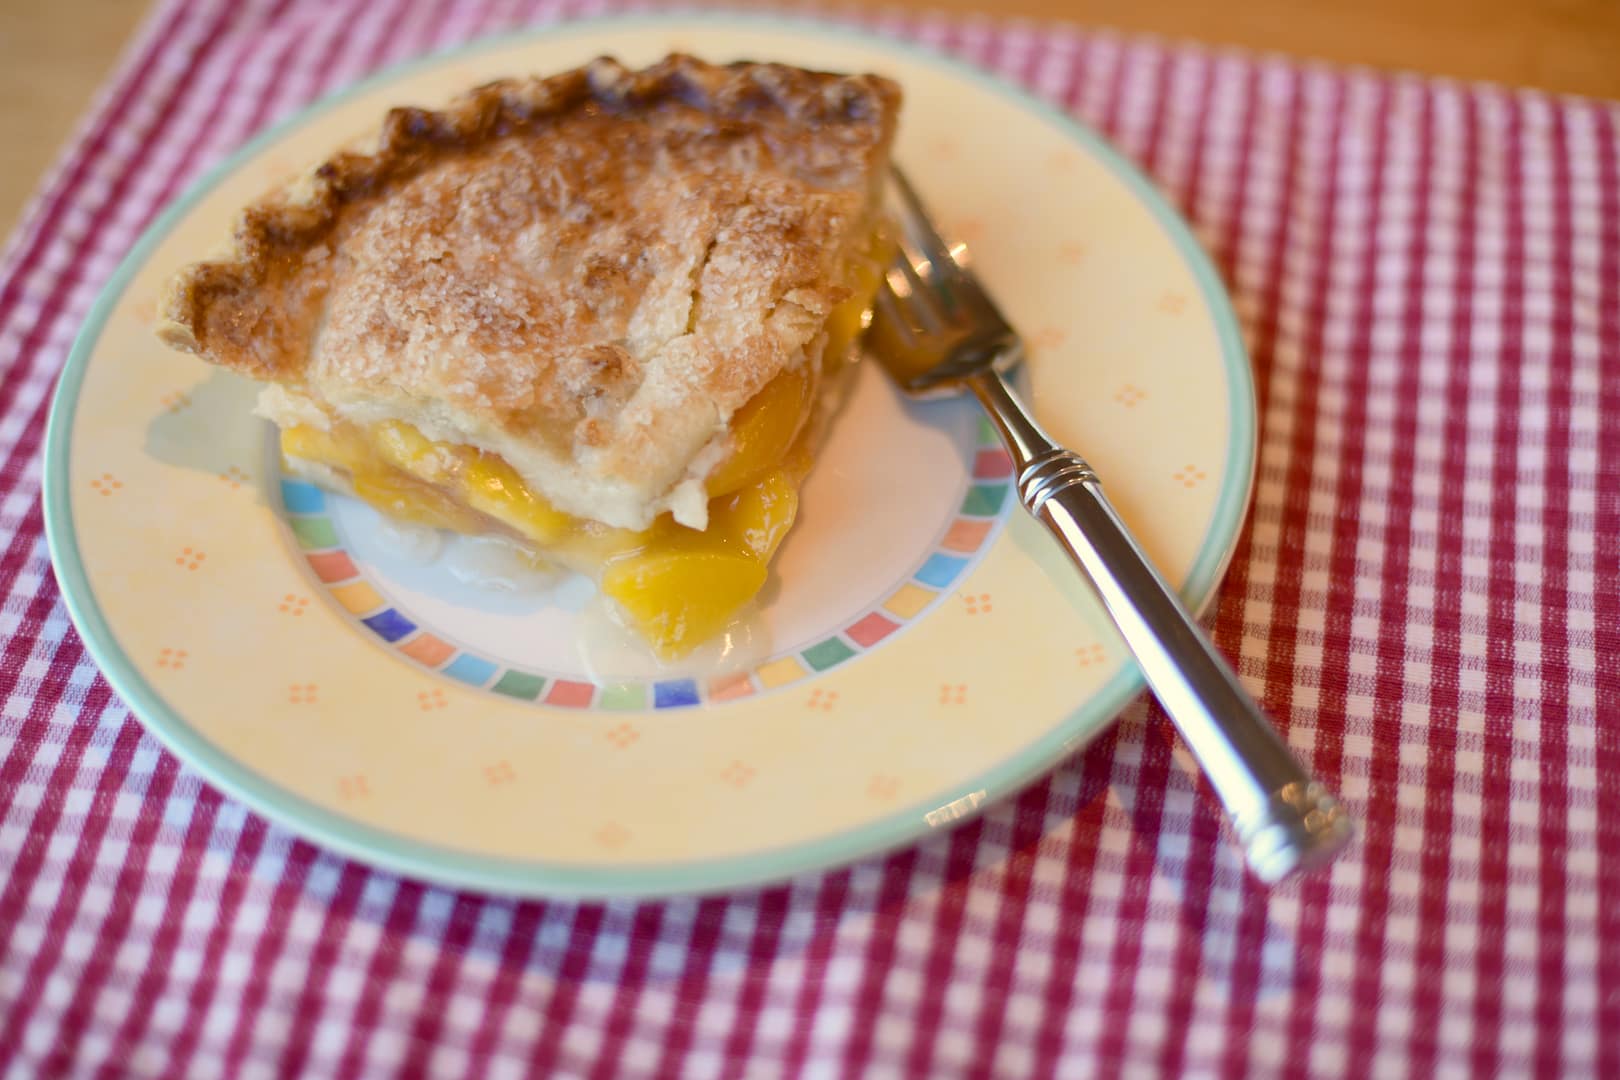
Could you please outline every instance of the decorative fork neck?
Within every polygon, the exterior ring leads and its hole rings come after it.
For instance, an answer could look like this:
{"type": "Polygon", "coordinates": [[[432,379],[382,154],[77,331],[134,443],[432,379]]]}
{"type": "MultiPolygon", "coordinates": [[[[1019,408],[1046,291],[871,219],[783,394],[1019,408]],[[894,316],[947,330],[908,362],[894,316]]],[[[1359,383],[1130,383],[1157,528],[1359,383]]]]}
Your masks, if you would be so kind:
{"type": "Polygon", "coordinates": [[[1016,471],[1021,474],[1037,461],[1063,449],[1032,418],[1011,391],[1004,376],[992,366],[987,366],[967,377],[964,381],[978,399],[1012,455],[1016,471]]]}
{"type": "Polygon", "coordinates": [[[967,381],[1000,433],[1014,460],[1020,502],[1038,518],[1048,500],[1066,490],[1082,484],[1100,482],[1096,472],[1078,453],[1056,443],[1019,405],[1002,376],[992,368],[974,373],[967,381]]]}
{"type": "Polygon", "coordinates": [[[1040,456],[1021,471],[1018,480],[1020,499],[1032,514],[1039,516],[1048,500],[1070,488],[1088,483],[1100,483],[1098,476],[1086,461],[1073,451],[1057,449],[1040,456]]]}

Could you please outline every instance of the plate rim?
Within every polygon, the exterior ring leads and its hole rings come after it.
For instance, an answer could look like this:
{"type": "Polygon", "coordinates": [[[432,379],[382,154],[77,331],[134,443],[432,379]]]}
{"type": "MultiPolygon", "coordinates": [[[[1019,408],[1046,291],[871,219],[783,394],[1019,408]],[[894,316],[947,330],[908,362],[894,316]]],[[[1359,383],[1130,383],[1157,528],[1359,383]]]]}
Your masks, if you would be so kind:
{"type": "Polygon", "coordinates": [[[1055,106],[979,67],[927,46],[838,22],[768,13],[692,12],[601,16],[499,32],[393,64],[326,95],[255,135],[210,168],[152,220],[102,287],[77,333],[53,395],[44,442],[42,500],[47,546],[65,607],[87,651],[110,685],[155,739],[208,782],[294,834],[346,857],[419,880],[506,895],[575,900],[685,896],[764,886],[875,856],[964,822],[1049,772],[1060,760],[1104,733],[1121,710],[1146,687],[1139,669],[1128,658],[1111,679],[1037,739],[972,775],[961,788],[978,793],[970,809],[935,825],[926,819],[942,807],[934,798],[891,811],[854,827],[756,852],[691,860],[593,864],[479,854],[431,843],[357,820],[299,795],[222,750],[170,706],[130,661],[102,613],[86,574],[73,524],[69,480],[73,424],[89,360],[120,297],[152,252],[199,200],[256,154],[314,117],[379,86],[451,60],[547,37],[676,26],[798,33],[861,43],[933,67],[999,96],[1050,124],[1106,168],[1151,214],[1192,274],[1216,327],[1231,406],[1226,466],[1216,507],[1180,593],[1199,610],[1212,598],[1238,545],[1253,493],[1258,457],[1258,414],[1254,376],[1230,297],[1215,266],[1185,220],[1141,170],[1099,133],[1055,106]]]}

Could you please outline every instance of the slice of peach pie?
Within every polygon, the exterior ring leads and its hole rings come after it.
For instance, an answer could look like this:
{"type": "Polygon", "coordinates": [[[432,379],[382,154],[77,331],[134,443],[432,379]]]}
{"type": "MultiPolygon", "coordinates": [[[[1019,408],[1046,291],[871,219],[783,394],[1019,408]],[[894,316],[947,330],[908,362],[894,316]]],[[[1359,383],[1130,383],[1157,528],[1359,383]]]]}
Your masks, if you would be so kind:
{"type": "Polygon", "coordinates": [[[772,64],[712,65],[679,54],[639,71],[605,58],[563,75],[491,82],[438,110],[392,109],[373,144],[342,152],[242,212],[226,256],[186,267],[171,283],[158,333],[167,343],[264,382],[257,411],[277,423],[287,468],[329,488],[357,495],[392,517],[469,534],[505,536],[533,560],[587,573],[658,653],[676,656],[720,631],[763,586],[769,562],[794,519],[830,375],[843,363],[878,283],[883,257],[881,194],[900,95],[894,83],[873,75],[839,76],[772,64]]]}

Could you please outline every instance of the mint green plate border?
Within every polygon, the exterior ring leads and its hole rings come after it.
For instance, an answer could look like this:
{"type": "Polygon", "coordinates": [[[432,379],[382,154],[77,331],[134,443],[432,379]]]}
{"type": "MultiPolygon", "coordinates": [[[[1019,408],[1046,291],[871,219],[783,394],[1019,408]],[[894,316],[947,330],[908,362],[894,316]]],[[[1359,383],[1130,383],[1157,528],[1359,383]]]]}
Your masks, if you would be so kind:
{"type": "Polygon", "coordinates": [[[207,173],[155,220],[121,263],[95,302],[70,352],[50,410],[45,446],[43,500],[47,542],[66,607],[88,651],[118,694],[164,746],[220,789],[272,820],[334,851],[394,872],[454,887],[525,896],[598,899],[699,894],[763,885],[875,855],[915,840],[935,829],[924,817],[967,791],[984,791],[984,805],[1022,789],[1091,739],[1145,687],[1139,671],[1129,663],[1085,703],[1020,752],[993,764],[943,801],[913,804],[855,829],[783,848],[719,859],[604,867],[475,855],[367,826],[291,793],[221,751],[189,725],[133,667],[103,616],[83,569],[69,499],[69,445],[78,399],[90,355],[118,298],[159,242],[205,193],[250,157],[312,117],[380,83],[444,62],[543,35],[572,35],[621,28],[712,27],[783,31],[856,41],[936,66],[1012,101],[1050,123],[1105,166],[1148,208],[1192,271],[1215,323],[1222,349],[1231,413],[1226,467],[1214,516],[1181,594],[1199,610],[1210,600],[1235,548],[1252,494],[1257,456],[1257,414],[1253,377],[1234,312],[1215,269],[1185,223],[1145,176],[1099,135],[1052,106],[965,63],[913,45],[829,23],[778,16],[700,13],[593,18],[490,37],[387,68],[303,110],[255,137],[207,173]]]}

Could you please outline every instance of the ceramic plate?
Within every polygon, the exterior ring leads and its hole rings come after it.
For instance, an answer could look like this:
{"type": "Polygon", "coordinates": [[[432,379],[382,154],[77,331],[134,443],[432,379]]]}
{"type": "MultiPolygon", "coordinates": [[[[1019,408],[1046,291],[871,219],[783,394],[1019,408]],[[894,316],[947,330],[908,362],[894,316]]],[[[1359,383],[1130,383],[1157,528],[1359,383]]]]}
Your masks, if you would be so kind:
{"type": "Polygon", "coordinates": [[[160,218],[114,276],[71,352],[47,435],[46,509],[52,554],[73,620],[112,684],[158,738],[220,788],[323,845],[410,875],[508,893],[600,896],[670,894],[742,886],[851,860],[952,824],[1029,781],[1102,730],[1142,685],[1100,609],[1040,529],[1014,510],[1008,462],[967,402],[909,404],[863,363],[803,496],[801,521],[781,553],[752,648],[726,665],[662,670],[603,641],[583,587],[517,597],[466,587],[441,567],[404,561],[368,509],[281,476],[269,426],[251,417],[252,387],[157,344],[150,330],[162,281],[224,237],[237,207],[403,104],[439,105],[458,90],[501,75],[562,70],[606,52],[638,65],[680,48],[712,59],[759,58],[894,76],[908,95],[896,154],[945,223],[972,244],[984,275],[1032,347],[1024,385],[1042,421],[1090,458],[1155,561],[1196,606],[1209,596],[1235,543],[1252,482],[1256,430],[1251,376],[1221,284],[1183,225],[1144,179],[1088,130],[979,73],[925,52],[827,27],[741,19],[684,17],[580,24],[483,43],[382,74],[253,141],[160,218]]]}

